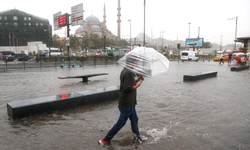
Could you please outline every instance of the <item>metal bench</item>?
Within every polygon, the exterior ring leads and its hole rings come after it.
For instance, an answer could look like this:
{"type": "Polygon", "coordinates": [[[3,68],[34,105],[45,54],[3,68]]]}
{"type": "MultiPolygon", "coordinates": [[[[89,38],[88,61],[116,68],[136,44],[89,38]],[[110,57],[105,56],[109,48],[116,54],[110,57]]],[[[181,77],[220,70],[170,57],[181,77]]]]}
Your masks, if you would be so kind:
{"type": "Polygon", "coordinates": [[[210,72],[202,72],[189,75],[184,75],[183,77],[184,81],[194,81],[207,78],[209,77],[213,77],[217,76],[217,72],[213,71],[208,71],[210,72]]]}
{"type": "Polygon", "coordinates": [[[240,71],[249,69],[249,66],[241,66],[237,67],[231,67],[231,71],[240,71]]]}
{"type": "Polygon", "coordinates": [[[76,78],[82,78],[82,82],[88,82],[88,78],[90,77],[102,75],[108,75],[108,73],[100,73],[98,74],[91,74],[78,76],[74,76],[62,77],[58,77],[59,79],[63,79],[76,78]]]}

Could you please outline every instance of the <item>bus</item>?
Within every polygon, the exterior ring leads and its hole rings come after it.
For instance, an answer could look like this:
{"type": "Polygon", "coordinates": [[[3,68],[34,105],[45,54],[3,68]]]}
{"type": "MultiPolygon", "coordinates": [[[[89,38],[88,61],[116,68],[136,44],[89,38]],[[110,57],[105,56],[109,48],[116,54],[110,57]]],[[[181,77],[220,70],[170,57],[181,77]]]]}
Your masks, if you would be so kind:
{"type": "Polygon", "coordinates": [[[48,50],[49,54],[49,56],[63,56],[64,54],[63,53],[63,49],[61,48],[51,48],[53,47],[45,49],[48,50]]]}

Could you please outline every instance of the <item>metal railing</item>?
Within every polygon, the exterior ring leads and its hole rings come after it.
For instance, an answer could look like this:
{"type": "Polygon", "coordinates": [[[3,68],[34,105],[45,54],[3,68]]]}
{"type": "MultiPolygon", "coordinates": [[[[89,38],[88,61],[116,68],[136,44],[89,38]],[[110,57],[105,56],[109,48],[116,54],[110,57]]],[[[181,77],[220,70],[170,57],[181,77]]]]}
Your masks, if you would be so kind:
{"type": "Polygon", "coordinates": [[[1,61],[0,64],[0,71],[5,71],[15,69],[24,69],[24,70],[28,68],[41,68],[39,69],[52,67],[57,68],[62,68],[66,67],[67,68],[71,67],[78,66],[84,67],[85,66],[108,65],[112,65],[117,64],[117,61],[123,56],[103,56],[105,57],[97,56],[88,56],[86,57],[38,57],[28,61],[18,61],[16,60],[11,62],[7,61],[1,61]]]}
{"type": "MultiPolygon", "coordinates": [[[[23,70],[30,68],[41,68],[39,69],[52,67],[57,68],[64,68],[73,67],[74,61],[76,66],[80,66],[82,67],[87,66],[106,65],[112,65],[116,64],[117,66],[117,62],[122,56],[84,56],[80,57],[39,57],[26,61],[19,61],[15,60],[11,62],[7,61],[0,61],[0,71],[5,71],[15,69],[25,69],[23,70]],[[62,63],[63,59],[64,60],[63,64],[65,65],[63,67],[62,63]]],[[[205,60],[210,61],[208,62],[213,61],[215,56],[211,55],[197,55],[198,58],[199,56],[199,61],[203,61],[204,62],[205,60]]],[[[176,55],[171,55],[166,57],[171,61],[174,60],[178,60],[178,56],[176,55]]]]}

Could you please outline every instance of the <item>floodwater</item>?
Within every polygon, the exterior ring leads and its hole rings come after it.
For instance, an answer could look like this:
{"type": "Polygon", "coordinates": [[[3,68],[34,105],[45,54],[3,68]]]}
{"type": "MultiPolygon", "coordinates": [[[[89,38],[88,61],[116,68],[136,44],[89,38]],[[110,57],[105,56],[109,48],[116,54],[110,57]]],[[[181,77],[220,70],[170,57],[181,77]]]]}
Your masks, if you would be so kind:
{"type": "Polygon", "coordinates": [[[18,70],[10,70],[0,74],[0,149],[7,150],[32,150],[36,149],[81,150],[105,149],[119,150],[132,149],[149,150],[153,149],[162,150],[245,150],[250,149],[250,82],[250,71],[246,70],[239,72],[232,72],[226,62],[223,66],[213,62],[182,62],[172,61],[170,64],[170,70],[151,78],[146,78],[138,90],[137,100],[139,104],[136,106],[139,119],[139,128],[141,135],[149,138],[141,144],[132,143],[128,137],[132,134],[129,121],[127,123],[113,139],[111,146],[104,146],[98,145],[98,140],[103,138],[117,120],[119,115],[119,111],[117,107],[117,101],[111,101],[99,104],[78,107],[73,109],[58,111],[52,113],[37,115],[13,121],[8,117],[7,112],[6,103],[11,101],[22,100],[80,91],[119,85],[119,75],[122,67],[114,65],[90,67],[57,69],[53,68],[18,70]],[[217,77],[209,78],[193,82],[183,82],[183,75],[196,73],[204,71],[218,71],[217,77]],[[100,76],[89,78],[91,82],[82,84],[81,79],[57,79],[60,77],[87,74],[93,73],[109,73],[109,75],[100,76]]]}

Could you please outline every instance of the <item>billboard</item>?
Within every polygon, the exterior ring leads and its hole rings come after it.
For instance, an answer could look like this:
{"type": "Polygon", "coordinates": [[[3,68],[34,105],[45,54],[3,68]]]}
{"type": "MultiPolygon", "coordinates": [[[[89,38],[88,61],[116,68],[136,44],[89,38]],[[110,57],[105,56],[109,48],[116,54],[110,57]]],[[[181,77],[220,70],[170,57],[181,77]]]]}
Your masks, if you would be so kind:
{"type": "Polygon", "coordinates": [[[191,39],[186,39],[186,47],[202,47],[203,45],[203,38],[189,38],[191,39]]]}

